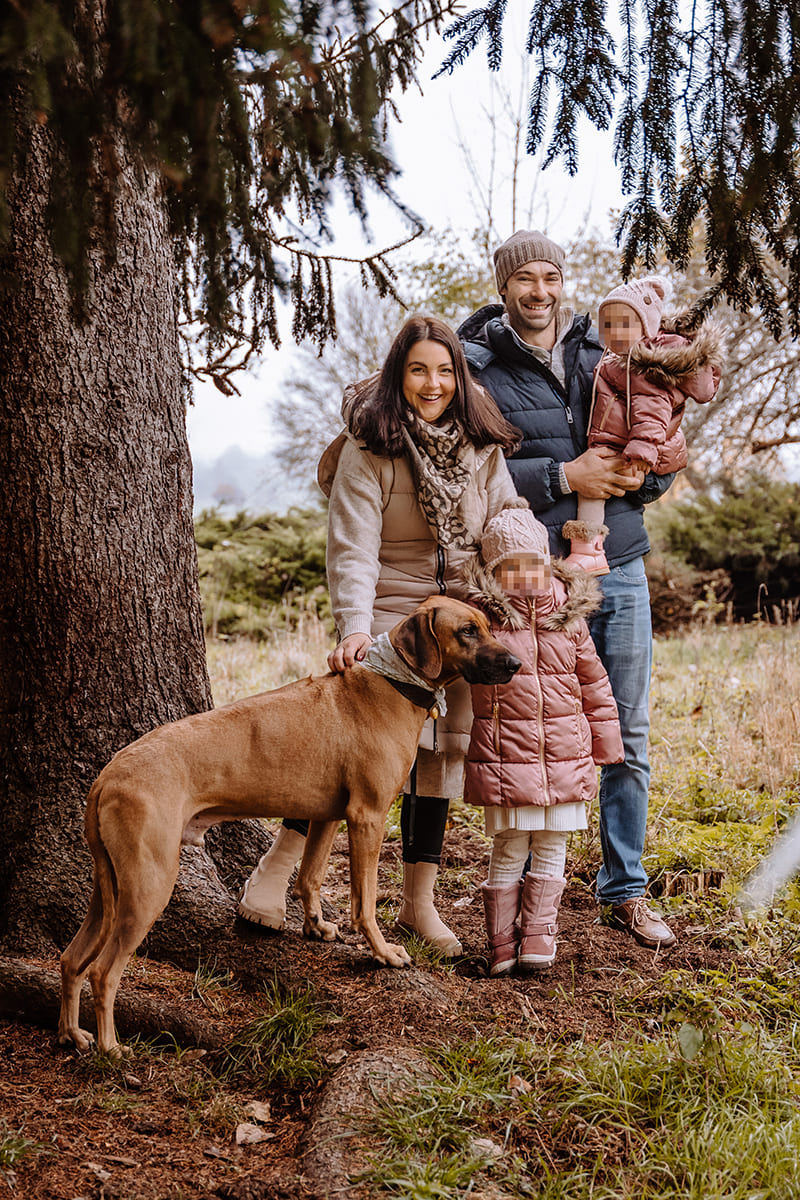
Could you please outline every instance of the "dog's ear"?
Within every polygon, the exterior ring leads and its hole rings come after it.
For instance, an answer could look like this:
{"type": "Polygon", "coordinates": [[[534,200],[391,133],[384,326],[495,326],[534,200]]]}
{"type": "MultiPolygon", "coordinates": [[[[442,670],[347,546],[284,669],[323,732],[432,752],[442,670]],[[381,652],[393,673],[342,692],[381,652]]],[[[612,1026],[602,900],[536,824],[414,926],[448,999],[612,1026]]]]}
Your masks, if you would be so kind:
{"type": "Polygon", "coordinates": [[[405,620],[392,638],[394,648],[407,665],[430,681],[436,679],[442,671],[442,653],[434,631],[436,608],[416,612],[405,620]]]}

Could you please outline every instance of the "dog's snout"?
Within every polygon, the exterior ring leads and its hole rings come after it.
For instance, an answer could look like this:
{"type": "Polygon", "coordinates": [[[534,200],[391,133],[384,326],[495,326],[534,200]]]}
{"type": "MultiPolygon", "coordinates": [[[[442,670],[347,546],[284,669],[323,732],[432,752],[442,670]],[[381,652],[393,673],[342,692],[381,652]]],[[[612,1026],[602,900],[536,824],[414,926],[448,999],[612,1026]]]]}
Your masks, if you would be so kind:
{"type": "Polygon", "coordinates": [[[494,647],[484,647],[473,663],[465,665],[463,676],[469,683],[484,684],[500,684],[507,683],[520,668],[522,664],[520,660],[497,643],[494,647]]]}

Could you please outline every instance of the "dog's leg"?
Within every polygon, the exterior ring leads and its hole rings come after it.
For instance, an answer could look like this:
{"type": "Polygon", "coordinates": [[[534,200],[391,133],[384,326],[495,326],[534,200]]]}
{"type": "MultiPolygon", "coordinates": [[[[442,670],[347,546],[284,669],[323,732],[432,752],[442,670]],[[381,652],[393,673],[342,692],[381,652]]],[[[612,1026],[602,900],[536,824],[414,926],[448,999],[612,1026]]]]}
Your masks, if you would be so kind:
{"type": "Polygon", "coordinates": [[[93,889],[88,911],[81,927],[61,957],[62,993],[58,1032],[59,1043],[63,1045],[72,1043],[81,1051],[88,1049],[95,1040],[91,1033],[79,1027],[80,994],[83,981],[91,964],[107,940],[116,909],[114,867],[99,833],[98,814],[99,791],[94,786],[88,795],[85,819],[85,832],[94,863],[93,889]]]}
{"type": "Polygon", "coordinates": [[[89,966],[106,939],[112,914],[105,914],[96,868],[92,895],[88,911],[81,927],[61,957],[62,992],[58,1032],[58,1040],[61,1045],[74,1044],[79,1051],[86,1051],[95,1039],[89,1031],[81,1029],[79,1023],[80,991],[89,966]]]}
{"type": "Polygon", "coordinates": [[[410,965],[411,959],[403,946],[386,942],[376,922],[377,874],[381,846],[384,838],[386,814],[391,803],[356,803],[352,799],[347,811],[351,884],[351,919],[353,927],[365,937],[376,960],[382,964],[397,967],[410,965]]]}
{"type": "MultiPolygon", "coordinates": [[[[169,902],[178,872],[180,831],[175,831],[175,837],[167,835],[156,853],[151,844],[150,854],[142,844],[135,847],[136,852],[117,865],[117,900],[115,916],[104,945],[90,966],[88,972],[93,992],[97,1025],[97,1040],[99,1050],[118,1057],[127,1052],[117,1042],[114,1025],[114,1003],[120,979],[131,956],[169,902]]],[[[155,839],[161,840],[163,830],[155,830],[155,839]]]]}
{"type": "Polygon", "coordinates": [[[325,941],[334,941],[338,935],[338,928],[334,923],[323,920],[320,901],[320,892],[327,870],[332,845],[340,823],[337,819],[329,822],[311,821],[305,848],[295,887],[295,891],[303,903],[304,911],[303,932],[305,936],[318,938],[325,941]]]}

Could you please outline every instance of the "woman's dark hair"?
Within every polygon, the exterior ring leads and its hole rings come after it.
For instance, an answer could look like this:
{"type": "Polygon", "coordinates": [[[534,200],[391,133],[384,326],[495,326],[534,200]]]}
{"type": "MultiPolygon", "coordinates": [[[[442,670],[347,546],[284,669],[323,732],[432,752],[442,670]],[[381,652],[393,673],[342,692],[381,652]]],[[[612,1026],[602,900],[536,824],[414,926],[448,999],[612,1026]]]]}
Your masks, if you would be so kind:
{"type": "Polygon", "coordinates": [[[402,391],[407,353],[420,341],[429,340],[447,347],[453,364],[455,379],[455,394],[446,412],[460,427],[466,440],[479,448],[491,444],[499,444],[507,455],[517,449],[521,439],[521,433],[504,418],[490,394],[471,377],[461,343],[455,333],[442,321],[435,317],[416,315],[406,321],[394,339],[380,372],[353,386],[344,403],[352,433],[365,442],[370,451],[382,457],[397,457],[405,451],[401,424],[409,406],[402,391]]]}

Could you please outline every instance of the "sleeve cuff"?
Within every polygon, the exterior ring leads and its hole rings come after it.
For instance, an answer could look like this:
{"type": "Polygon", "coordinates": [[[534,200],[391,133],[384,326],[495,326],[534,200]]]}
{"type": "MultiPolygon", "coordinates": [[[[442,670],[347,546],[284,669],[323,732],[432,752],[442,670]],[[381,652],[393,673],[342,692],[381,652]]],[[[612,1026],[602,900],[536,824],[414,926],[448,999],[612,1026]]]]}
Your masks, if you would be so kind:
{"type": "Polygon", "coordinates": [[[349,636],[356,633],[371,636],[371,619],[362,615],[355,615],[346,619],[338,629],[339,639],[340,641],[349,636]]]}
{"type": "Polygon", "coordinates": [[[558,480],[561,491],[563,495],[571,494],[572,490],[567,480],[564,463],[563,462],[558,465],[558,480]]]}

